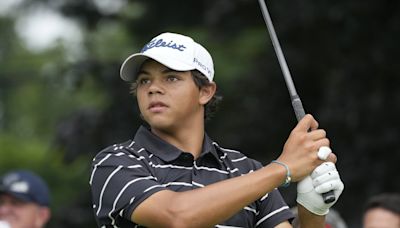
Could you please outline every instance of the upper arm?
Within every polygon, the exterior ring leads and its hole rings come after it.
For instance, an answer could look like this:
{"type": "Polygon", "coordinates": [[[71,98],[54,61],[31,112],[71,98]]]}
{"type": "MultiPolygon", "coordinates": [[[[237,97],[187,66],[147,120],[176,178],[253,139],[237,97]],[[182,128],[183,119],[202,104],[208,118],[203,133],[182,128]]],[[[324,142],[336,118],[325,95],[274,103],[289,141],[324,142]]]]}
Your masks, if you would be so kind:
{"type": "Polygon", "coordinates": [[[158,227],[169,226],[170,221],[175,220],[170,216],[172,215],[168,210],[168,205],[170,205],[173,199],[177,193],[169,190],[163,190],[153,194],[146,199],[137,206],[134,210],[131,215],[131,221],[137,224],[144,225],[147,227],[158,227]]]}
{"type": "Polygon", "coordinates": [[[95,159],[92,166],[91,187],[93,206],[97,221],[99,225],[104,225],[117,224],[122,219],[130,220],[132,212],[143,201],[156,192],[166,189],[158,183],[157,179],[152,175],[143,159],[137,159],[127,154],[120,153],[118,152],[106,152],[95,159]]]}
{"type": "Polygon", "coordinates": [[[259,212],[257,215],[257,221],[258,227],[272,227],[278,224],[285,224],[286,223],[291,226],[288,221],[294,217],[293,213],[292,213],[287,205],[283,199],[279,191],[276,189],[266,195],[259,200],[259,212]]]}

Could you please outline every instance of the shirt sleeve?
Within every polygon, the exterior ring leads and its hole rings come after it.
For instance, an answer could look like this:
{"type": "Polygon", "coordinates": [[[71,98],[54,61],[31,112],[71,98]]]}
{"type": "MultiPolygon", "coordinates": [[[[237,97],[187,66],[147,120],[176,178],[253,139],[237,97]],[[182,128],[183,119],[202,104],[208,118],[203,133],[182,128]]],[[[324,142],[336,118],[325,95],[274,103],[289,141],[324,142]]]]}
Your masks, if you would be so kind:
{"type": "Polygon", "coordinates": [[[294,216],[285,202],[282,197],[279,191],[276,189],[261,198],[258,202],[259,204],[259,212],[256,218],[256,227],[261,228],[267,228],[274,227],[279,224],[285,221],[291,220],[294,216]]]}
{"type": "Polygon", "coordinates": [[[114,146],[99,153],[93,161],[90,182],[93,204],[93,208],[98,225],[107,227],[111,225],[126,224],[130,219],[132,213],[137,206],[151,195],[166,188],[159,184],[156,177],[151,172],[147,159],[139,153],[114,146]]]}

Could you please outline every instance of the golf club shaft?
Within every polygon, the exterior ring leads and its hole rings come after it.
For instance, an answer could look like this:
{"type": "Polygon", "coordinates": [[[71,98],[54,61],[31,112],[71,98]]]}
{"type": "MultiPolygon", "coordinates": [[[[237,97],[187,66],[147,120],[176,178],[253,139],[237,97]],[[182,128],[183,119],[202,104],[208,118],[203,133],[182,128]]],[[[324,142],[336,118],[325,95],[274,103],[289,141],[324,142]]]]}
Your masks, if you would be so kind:
{"type": "MultiPolygon", "coordinates": [[[[295,87],[288,67],[284,56],[271,19],[266,5],[264,0],[259,0],[259,2],[264,19],[267,26],[270,37],[274,48],[286,83],[290,96],[292,104],[297,120],[299,121],[305,116],[305,112],[301,101],[298,95],[295,87]]],[[[325,203],[329,203],[335,201],[335,196],[332,190],[322,194],[325,203]]]]}

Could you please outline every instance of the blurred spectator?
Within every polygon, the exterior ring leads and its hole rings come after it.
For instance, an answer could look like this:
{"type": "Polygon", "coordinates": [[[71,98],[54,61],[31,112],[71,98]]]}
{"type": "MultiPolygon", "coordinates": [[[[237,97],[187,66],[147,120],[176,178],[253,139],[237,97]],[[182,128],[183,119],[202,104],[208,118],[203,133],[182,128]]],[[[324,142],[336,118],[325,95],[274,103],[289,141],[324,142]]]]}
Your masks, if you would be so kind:
{"type": "Polygon", "coordinates": [[[375,196],[371,197],[367,203],[364,210],[363,225],[364,228],[400,228],[400,193],[385,193],[375,196]]]}
{"type": "Polygon", "coordinates": [[[32,172],[25,170],[16,170],[6,174],[0,178],[0,227],[23,228],[43,228],[50,218],[51,214],[49,206],[50,198],[49,190],[47,184],[38,176],[32,172]]]}
{"type": "MultiPolygon", "coordinates": [[[[325,228],[347,228],[347,226],[346,224],[338,212],[332,208],[331,209],[330,207],[329,212],[326,216],[326,223],[325,228]]],[[[293,207],[291,210],[295,215],[296,216],[292,223],[293,228],[300,228],[300,225],[298,219],[297,207],[293,207]]]]}

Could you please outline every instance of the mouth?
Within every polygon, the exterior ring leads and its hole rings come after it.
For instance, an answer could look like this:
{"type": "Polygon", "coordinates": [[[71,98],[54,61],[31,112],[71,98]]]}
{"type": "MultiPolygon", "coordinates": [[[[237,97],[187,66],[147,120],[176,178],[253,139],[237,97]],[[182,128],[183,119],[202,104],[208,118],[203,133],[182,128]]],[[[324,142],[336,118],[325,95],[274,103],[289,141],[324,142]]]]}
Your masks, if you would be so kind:
{"type": "Polygon", "coordinates": [[[155,112],[157,113],[162,111],[167,108],[169,107],[165,104],[165,103],[157,101],[158,102],[151,102],[148,107],[148,110],[152,111],[150,112],[155,112]]]}

